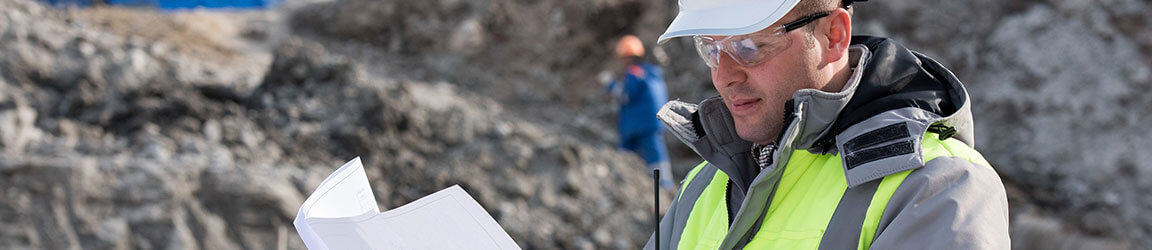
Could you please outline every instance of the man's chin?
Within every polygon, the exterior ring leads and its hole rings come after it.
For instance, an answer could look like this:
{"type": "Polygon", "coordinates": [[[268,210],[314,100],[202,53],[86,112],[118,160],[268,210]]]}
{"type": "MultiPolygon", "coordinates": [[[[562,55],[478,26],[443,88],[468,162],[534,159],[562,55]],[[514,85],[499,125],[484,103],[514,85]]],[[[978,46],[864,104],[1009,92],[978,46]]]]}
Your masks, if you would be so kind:
{"type": "Polygon", "coordinates": [[[771,143],[776,139],[777,135],[770,133],[770,129],[762,124],[750,124],[742,122],[742,119],[736,118],[734,122],[737,135],[744,140],[761,144],[771,143]]]}
{"type": "Polygon", "coordinates": [[[761,131],[749,131],[752,129],[741,129],[738,124],[737,129],[737,134],[741,139],[752,142],[759,142],[766,141],[764,133],[761,131]]]}

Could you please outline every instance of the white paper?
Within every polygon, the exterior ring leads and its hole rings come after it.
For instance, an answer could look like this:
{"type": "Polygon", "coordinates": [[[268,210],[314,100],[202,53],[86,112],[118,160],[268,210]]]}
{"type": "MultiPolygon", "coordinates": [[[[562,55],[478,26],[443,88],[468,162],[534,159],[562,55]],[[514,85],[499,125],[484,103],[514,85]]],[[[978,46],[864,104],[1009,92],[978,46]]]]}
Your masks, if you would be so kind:
{"type": "Polygon", "coordinates": [[[330,175],[304,203],[299,211],[294,223],[308,249],[520,249],[510,237],[482,207],[460,187],[455,185],[389,211],[379,212],[359,158],[350,161],[330,175]]]}

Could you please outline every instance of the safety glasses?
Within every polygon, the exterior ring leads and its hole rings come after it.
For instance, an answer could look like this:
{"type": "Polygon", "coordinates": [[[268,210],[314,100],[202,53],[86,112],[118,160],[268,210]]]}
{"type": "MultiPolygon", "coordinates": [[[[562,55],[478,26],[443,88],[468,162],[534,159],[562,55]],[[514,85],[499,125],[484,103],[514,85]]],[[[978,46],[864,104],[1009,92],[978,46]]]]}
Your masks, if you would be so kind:
{"type": "Polygon", "coordinates": [[[718,67],[721,51],[725,52],[737,63],[746,67],[753,67],[774,56],[791,44],[791,39],[785,34],[831,14],[831,12],[821,12],[800,18],[791,22],[750,34],[726,37],[719,40],[704,36],[696,35],[694,39],[697,51],[708,66],[714,70],[718,67]]]}

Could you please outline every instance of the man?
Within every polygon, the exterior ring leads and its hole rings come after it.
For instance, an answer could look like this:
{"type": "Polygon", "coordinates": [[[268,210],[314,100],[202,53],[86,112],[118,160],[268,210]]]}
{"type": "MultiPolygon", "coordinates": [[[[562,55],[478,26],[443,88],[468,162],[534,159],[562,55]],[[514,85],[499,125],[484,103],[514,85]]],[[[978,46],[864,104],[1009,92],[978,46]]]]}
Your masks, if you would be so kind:
{"type": "Polygon", "coordinates": [[[668,128],[706,160],[687,175],[672,205],[659,224],[659,238],[651,238],[646,248],[685,249],[1009,249],[1007,197],[1001,180],[986,160],[974,149],[973,123],[967,91],[958,79],[936,61],[885,38],[852,36],[852,0],[681,0],[679,14],[659,40],[690,36],[711,71],[713,84],[720,95],[695,105],[674,101],[665,105],[658,114],[668,128]]]}
{"type": "Polygon", "coordinates": [[[666,189],[674,189],[668,155],[663,136],[663,126],[656,117],[656,113],[664,103],[668,101],[666,88],[663,78],[661,69],[656,65],[643,61],[644,49],[641,41],[636,36],[628,35],[620,39],[615,50],[617,58],[623,66],[621,73],[617,74],[617,79],[608,86],[609,91],[620,103],[619,121],[618,125],[621,148],[634,152],[643,157],[650,173],[655,169],[660,169],[661,176],[660,181],[661,186],[666,189]]]}

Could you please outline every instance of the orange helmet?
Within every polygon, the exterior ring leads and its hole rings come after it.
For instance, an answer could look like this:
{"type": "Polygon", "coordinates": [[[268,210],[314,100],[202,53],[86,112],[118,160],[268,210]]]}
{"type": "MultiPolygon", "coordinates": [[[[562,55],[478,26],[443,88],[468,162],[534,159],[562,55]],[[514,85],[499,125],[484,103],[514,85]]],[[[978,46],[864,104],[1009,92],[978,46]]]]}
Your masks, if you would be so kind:
{"type": "Polygon", "coordinates": [[[632,57],[630,56],[642,57],[644,54],[644,48],[642,43],[640,39],[635,36],[631,35],[627,35],[621,38],[620,38],[617,44],[615,52],[617,57],[632,57]]]}

